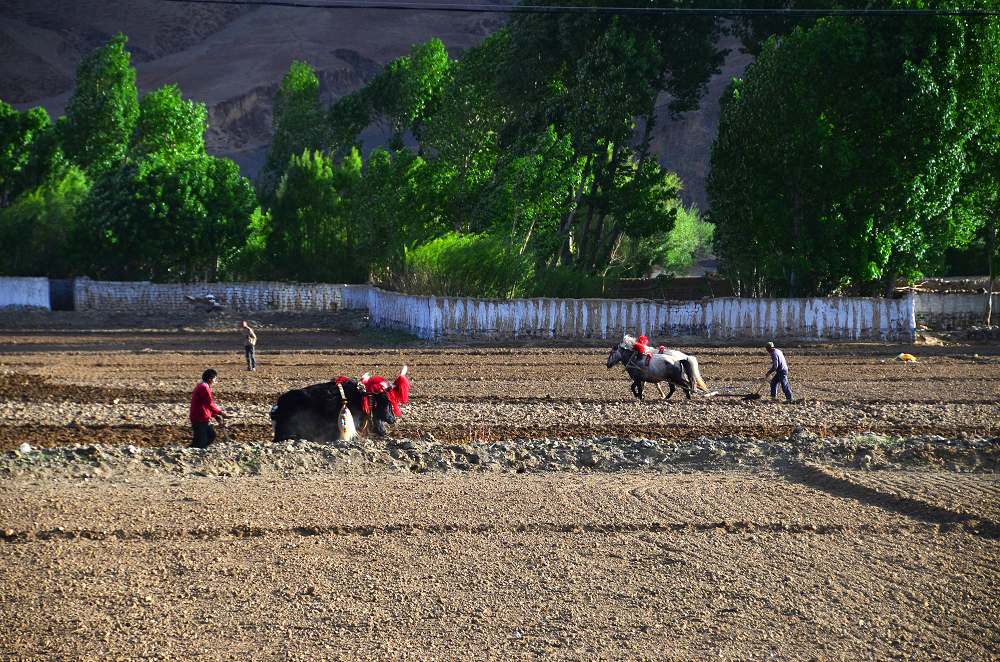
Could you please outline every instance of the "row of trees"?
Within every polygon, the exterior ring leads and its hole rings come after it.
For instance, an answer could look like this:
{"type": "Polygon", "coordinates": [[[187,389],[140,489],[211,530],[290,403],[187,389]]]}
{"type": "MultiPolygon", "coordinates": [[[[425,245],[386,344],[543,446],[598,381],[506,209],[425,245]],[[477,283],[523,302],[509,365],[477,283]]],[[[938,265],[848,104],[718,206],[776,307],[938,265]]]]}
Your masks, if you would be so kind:
{"type": "Polygon", "coordinates": [[[254,217],[259,215],[254,189],[231,161],[208,156],[203,142],[208,117],[204,105],[185,100],[176,86],[165,86],[139,99],[124,35],[119,35],[86,58],[80,65],[75,88],[63,117],[53,124],[43,109],[35,108],[20,113],[0,101],[0,127],[4,148],[0,161],[0,241],[9,250],[1,257],[4,274],[60,276],[82,274],[107,278],[174,280],[214,278],[244,252],[254,217]]]}
{"type": "Polygon", "coordinates": [[[682,272],[706,247],[712,229],[678,201],[679,179],[661,169],[649,148],[657,96],[669,92],[675,111],[693,108],[721,55],[713,47],[719,30],[713,19],[696,19],[681,30],[652,22],[576,16],[550,17],[524,16],[454,62],[438,39],[416,46],[409,55],[393,61],[365,87],[325,108],[319,101],[319,80],[309,64],[295,62],[282,82],[274,103],[274,138],[256,192],[228,161],[205,154],[206,111],[170,85],[139,98],[124,36],[119,36],[84,60],[65,116],[53,124],[41,108],[22,112],[0,105],[0,124],[6,149],[0,168],[0,232],[19,248],[0,260],[4,273],[185,280],[222,277],[362,281],[367,279],[429,291],[486,289],[499,295],[599,287],[604,276],[641,275],[657,263],[682,272]],[[443,276],[444,266],[474,259],[506,265],[495,284],[443,276]],[[361,157],[362,133],[374,125],[390,136],[388,143],[361,157]]]}
{"type": "MultiPolygon", "coordinates": [[[[724,24],[712,17],[623,17],[577,14],[516,14],[507,26],[454,61],[438,39],[416,46],[357,91],[325,107],[320,100],[318,76],[307,63],[294,63],[280,85],[274,104],[274,138],[256,191],[231,162],[205,154],[206,111],[170,85],[138,98],[124,37],[117,37],[83,61],[65,117],[53,124],[41,109],[19,112],[0,104],[0,239],[15,249],[0,257],[2,272],[167,280],[267,278],[327,281],[375,281],[416,291],[497,296],[598,293],[605,277],[644,275],[658,266],[682,272],[712,239],[713,228],[679,202],[680,180],[662,169],[650,147],[659,107],[667,99],[672,113],[694,109],[725,54],[717,45],[723,30],[735,30],[758,59],[726,94],[709,183],[715,249],[743,294],[808,294],[870,288],[935,268],[949,248],[995,237],[997,162],[998,21],[991,18],[929,17],[795,21],[785,17],[724,24]],[[363,157],[363,136],[375,126],[389,139],[363,157]]],[[[660,6],[687,6],[682,0],[662,0],[660,6]]],[[[908,0],[886,0],[886,6],[909,6],[908,0]]]]}
{"type": "Polygon", "coordinates": [[[659,97],[669,93],[673,112],[693,109],[723,55],[715,46],[721,30],[713,18],[691,18],[680,23],[575,15],[516,15],[509,24],[455,62],[438,39],[414,47],[409,55],[395,60],[363,88],[324,108],[315,72],[305,63],[295,63],[282,81],[275,104],[275,134],[262,179],[263,196],[270,201],[272,235],[283,239],[268,243],[268,265],[285,277],[293,264],[316,273],[328,268],[355,269],[355,275],[421,291],[509,295],[561,291],[600,291],[602,277],[643,275],[656,264],[682,273],[709,244],[712,228],[679,202],[680,179],[661,168],[650,148],[659,97]],[[357,151],[364,133],[375,127],[389,138],[360,164],[357,151]],[[323,209],[308,208],[309,223],[301,222],[304,199],[322,201],[323,209]],[[329,249],[351,257],[329,266],[329,249]],[[498,269],[458,268],[488,262],[498,269]],[[677,217],[685,219],[679,232],[673,232],[677,217]],[[324,199],[316,192],[334,190],[324,199]]]}
{"type": "MultiPolygon", "coordinates": [[[[941,269],[947,249],[988,242],[986,267],[992,271],[997,215],[1000,136],[1000,22],[996,18],[920,17],[882,19],[830,18],[795,26],[783,24],[784,32],[762,39],[758,56],[742,80],[734,81],[723,99],[721,126],[712,151],[712,168],[708,186],[716,249],[728,273],[746,295],[809,295],[845,290],[890,291],[899,277],[911,278],[941,269]]],[[[951,7],[948,3],[888,2],[887,6],[951,7]]],[[[962,3],[965,8],[997,9],[992,0],[962,3]]]]}

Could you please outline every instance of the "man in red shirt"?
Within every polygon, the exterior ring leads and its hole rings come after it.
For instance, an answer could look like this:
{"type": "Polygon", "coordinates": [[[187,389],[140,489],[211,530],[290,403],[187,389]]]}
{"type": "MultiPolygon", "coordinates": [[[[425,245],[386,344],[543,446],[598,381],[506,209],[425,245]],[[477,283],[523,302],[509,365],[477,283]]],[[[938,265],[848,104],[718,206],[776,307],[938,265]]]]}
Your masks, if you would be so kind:
{"type": "Polygon", "coordinates": [[[203,374],[201,382],[197,385],[192,393],[189,418],[192,426],[193,436],[191,447],[198,448],[205,448],[214,441],[216,434],[209,422],[214,417],[221,425],[222,419],[228,416],[214,402],[211,386],[218,381],[218,372],[213,369],[206,369],[203,374]]]}

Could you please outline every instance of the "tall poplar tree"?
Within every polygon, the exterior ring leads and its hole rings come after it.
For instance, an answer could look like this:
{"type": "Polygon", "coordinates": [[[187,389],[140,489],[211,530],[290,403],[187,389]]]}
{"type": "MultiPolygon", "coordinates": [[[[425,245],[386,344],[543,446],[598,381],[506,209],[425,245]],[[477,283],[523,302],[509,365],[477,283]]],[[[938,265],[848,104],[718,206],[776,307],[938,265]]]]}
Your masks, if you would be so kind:
{"type": "Polygon", "coordinates": [[[139,107],[135,71],[130,65],[130,55],[125,46],[128,38],[119,33],[103,46],[84,58],[77,71],[76,85],[59,126],[62,148],[68,158],[94,176],[115,168],[124,163],[131,137],[139,116],[139,107]]]}

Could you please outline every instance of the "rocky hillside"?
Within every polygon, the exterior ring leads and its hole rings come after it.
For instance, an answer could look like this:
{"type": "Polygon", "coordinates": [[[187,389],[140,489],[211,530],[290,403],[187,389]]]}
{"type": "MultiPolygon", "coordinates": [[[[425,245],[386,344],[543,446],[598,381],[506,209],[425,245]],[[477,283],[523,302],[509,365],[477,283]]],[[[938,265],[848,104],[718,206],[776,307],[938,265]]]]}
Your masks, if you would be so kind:
{"type": "MultiPolygon", "coordinates": [[[[63,113],[80,59],[116,32],[127,33],[141,93],[168,83],[177,83],[188,97],[204,102],[210,110],[209,151],[235,159],[249,176],[257,172],[270,137],[272,96],[292,60],[306,60],[319,71],[322,94],[329,100],[359,88],[387,62],[407,52],[411,45],[437,36],[456,54],[473,46],[503,23],[502,15],[368,10],[323,10],[168,3],[157,0],[5,0],[0,5],[0,98],[22,108],[42,104],[54,117],[63,113]]],[[[686,198],[704,208],[704,179],[707,172],[709,149],[718,120],[718,98],[726,82],[745,68],[748,58],[734,53],[714,81],[701,109],[671,123],[666,117],[658,124],[656,147],[666,165],[680,173],[686,184],[686,198]]]]}

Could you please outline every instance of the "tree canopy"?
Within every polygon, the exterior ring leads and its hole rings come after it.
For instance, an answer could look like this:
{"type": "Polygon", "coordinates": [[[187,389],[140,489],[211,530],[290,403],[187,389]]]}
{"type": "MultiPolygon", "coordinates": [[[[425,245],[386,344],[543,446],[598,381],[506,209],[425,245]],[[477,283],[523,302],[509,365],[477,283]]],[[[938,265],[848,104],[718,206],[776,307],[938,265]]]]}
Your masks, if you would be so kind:
{"type": "Polygon", "coordinates": [[[184,99],[177,85],[167,85],[144,96],[139,105],[139,117],[130,142],[129,156],[133,161],[156,154],[169,159],[185,159],[205,154],[204,134],[207,128],[207,112],[203,104],[184,99]]]}
{"type": "Polygon", "coordinates": [[[328,143],[326,123],[319,97],[319,80],[314,69],[306,62],[294,61],[283,78],[274,100],[273,117],[273,136],[262,175],[264,187],[270,190],[289,166],[289,159],[300,154],[305,150],[325,149],[328,143]]]}
{"type": "Polygon", "coordinates": [[[59,127],[62,148],[68,158],[94,176],[119,166],[124,162],[133,131],[139,116],[139,107],[135,71],[130,65],[130,55],[126,48],[127,38],[119,33],[105,45],[84,58],[77,71],[76,84],[59,127]]]}
{"type": "MultiPolygon", "coordinates": [[[[224,277],[369,281],[424,290],[476,294],[478,288],[498,295],[599,293],[603,278],[683,271],[705,252],[709,237],[739,292],[750,295],[866,291],[939,268],[949,250],[969,244],[994,257],[998,199],[998,20],[952,16],[894,18],[893,21],[852,18],[754,17],[727,22],[708,16],[650,17],[574,14],[514,14],[508,24],[455,59],[439,39],[413,46],[360,88],[325,107],[320,96],[320,75],[307,62],[293,62],[275,94],[273,137],[257,195],[232,162],[206,154],[207,109],[170,84],[138,98],[125,37],[120,34],[83,60],[65,116],[53,125],[43,110],[18,111],[0,101],[0,235],[30,237],[33,247],[48,241],[69,257],[51,270],[104,277],[186,280],[224,277]],[[652,148],[655,128],[664,111],[675,115],[696,108],[726,53],[719,39],[729,31],[757,58],[724,98],[708,186],[711,205],[704,219],[679,200],[683,182],[663,168],[652,148]],[[475,264],[496,264],[476,277],[453,278],[448,270],[475,275],[475,264]],[[381,128],[384,144],[363,144],[381,128]]],[[[42,265],[20,252],[7,262],[35,271],[42,265]]],[[[878,6],[925,6],[924,0],[883,0],[878,6]]],[[[689,0],[654,0],[653,6],[689,7],[689,0]]],[[[788,0],[786,7],[818,7],[816,0],[788,0]]],[[[973,7],[994,7],[995,0],[969,0],[973,7]]],[[[730,5],[760,6],[760,0],[734,0],[730,5]]]]}
{"type": "Polygon", "coordinates": [[[981,131],[982,120],[966,109],[983,88],[973,81],[987,64],[989,48],[975,48],[975,34],[982,24],[955,17],[921,17],[882,22],[835,18],[824,19],[767,41],[743,80],[735,81],[724,98],[721,123],[712,154],[712,169],[708,184],[712,220],[716,225],[716,248],[730,274],[746,294],[814,294],[879,282],[891,288],[897,276],[915,276],[938,265],[946,248],[970,241],[977,223],[956,205],[969,164],[970,139],[981,131]]]}

